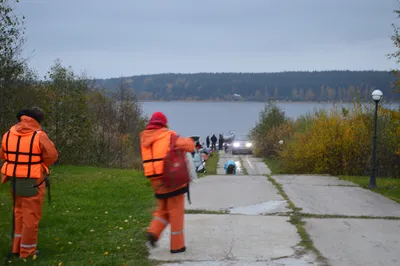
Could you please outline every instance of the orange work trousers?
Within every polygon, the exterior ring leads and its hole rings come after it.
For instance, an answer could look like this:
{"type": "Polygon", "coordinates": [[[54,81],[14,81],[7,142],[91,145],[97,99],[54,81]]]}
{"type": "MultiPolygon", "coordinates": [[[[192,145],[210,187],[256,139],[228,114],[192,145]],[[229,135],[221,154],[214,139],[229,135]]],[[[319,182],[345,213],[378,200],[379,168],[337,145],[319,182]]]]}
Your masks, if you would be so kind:
{"type": "Polygon", "coordinates": [[[16,196],[15,201],[15,208],[14,212],[15,218],[15,226],[12,250],[12,253],[19,254],[20,258],[26,258],[36,254],[36,250],[38,238],[38,230],[39,222],[41,218],[42,214],[42,207],[44,199],[45,189],[45,183],[43,182],[38,188],[38,195],[31,197],[26,197],[16,196]]]}
{"type": "Polygon", "coordinates": [[[168,224],[170,224],[171,230],[170,247],[171,251],[179,250],[185,247],[184,232],[184,211],[185,201],[184,194],[165,199],[157,199],[157,208],[153,214],[153,219],[149,226],[148,232],[154,235],[157,240],[158,240],[162,232],[168,224]]]}

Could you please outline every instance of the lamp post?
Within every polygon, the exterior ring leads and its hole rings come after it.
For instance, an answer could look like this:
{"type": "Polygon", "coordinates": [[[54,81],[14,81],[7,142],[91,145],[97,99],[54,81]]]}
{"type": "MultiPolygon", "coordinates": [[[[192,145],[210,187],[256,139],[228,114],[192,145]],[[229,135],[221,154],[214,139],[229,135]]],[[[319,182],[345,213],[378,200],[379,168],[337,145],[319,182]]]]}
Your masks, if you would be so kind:
{"type": "Polygon", "coordinates": [[[369,182],[368,188],[375,188],[377,187],[376,182],[376,148],[377,128],[377,124],[378,104],[381,99],[382,99],[383,95],[382,91],[378,90],[374,90],[372,93],[372,98],[375,102],[375,107],[374,126],[373,144],[372,161],[372,170],[369,182]]]}

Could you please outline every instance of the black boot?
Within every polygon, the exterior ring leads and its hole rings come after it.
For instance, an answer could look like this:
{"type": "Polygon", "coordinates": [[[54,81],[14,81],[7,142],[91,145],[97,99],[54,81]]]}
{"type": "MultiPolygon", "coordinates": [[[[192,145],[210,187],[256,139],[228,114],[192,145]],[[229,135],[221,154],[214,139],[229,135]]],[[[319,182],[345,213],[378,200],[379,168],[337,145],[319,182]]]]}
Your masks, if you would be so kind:
{"type": "Polygon", "coordinates": [[[176,250],[170,250],[170,252],[174,254],[179,253],[185,252],[186,250],[186,246],[183,247],[183,248],[176,250]]]}
{"type": "Polygon", "coordinates": [[[149,242],[153,248],[157,246],[156,244],[157,240],[155,236],[153,234],[149,233],[148,232],[147,237],[149,242]]]}

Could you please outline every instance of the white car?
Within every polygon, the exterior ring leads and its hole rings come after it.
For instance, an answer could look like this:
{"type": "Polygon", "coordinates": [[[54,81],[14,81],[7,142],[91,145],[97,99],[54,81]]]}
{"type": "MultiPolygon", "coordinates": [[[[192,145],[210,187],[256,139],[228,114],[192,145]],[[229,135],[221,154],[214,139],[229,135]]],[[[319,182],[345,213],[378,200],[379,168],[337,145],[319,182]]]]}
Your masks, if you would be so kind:
{"type": "Polygon", "coordinates": [[[253,145],[249,137],[245,135],[236,135],[231,146],[232,154],[252,154],[253,152],[253,145]]]}

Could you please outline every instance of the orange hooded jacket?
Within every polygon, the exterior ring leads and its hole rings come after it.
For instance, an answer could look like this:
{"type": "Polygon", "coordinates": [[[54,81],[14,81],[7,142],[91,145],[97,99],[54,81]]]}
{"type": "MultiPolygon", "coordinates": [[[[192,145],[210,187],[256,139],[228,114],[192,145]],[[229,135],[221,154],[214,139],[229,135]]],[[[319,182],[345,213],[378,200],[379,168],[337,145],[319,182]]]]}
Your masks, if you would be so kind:
{"type": "MultiPolygon", "coordinates": [[[[177,135],[175,132],[166,128],[159,128],[161,129],[149,130],[145,130],[140,134],[141,147],[141,151],[145,176],[149,178],[151,182],[156,198],[162,199],[163,198],[168,198],[188,192],[188,188],[187,184],[177,189],[167,189],[162,185],[163,159],[169,150],[171,134],[177,135]]],[[[193,152],[195,148],[195,141],[191,138],[183,138],[179,137],[176,142],[176,147],[177,147],[187,152],[193,152]]]]}
{"type": "MultiPolygon", "coordinates": [[[[41,177],[44,177],[48,167],[57,161],[58,157],[58,153],[52,141],[48,137],[46,133],[42,131],[40,124],[34,119],[30,117],[26,116],[22,116],[20,122],[15,125],[10,129],[10,133],[17,136],[25,136],[30,135],[37,130],[39,132],[36,138],[38,138],[37,147],[40,151],[42,163],[40,166],[41,177]]],[[[2,145],[0,149],[0,159],[4,161],[6,160],[5,153],[4,155],[6,133],[3,137],[2,145]]],[[[6,161],[3,165],[1,173],[2,173],[2,178],[1,183],[3,184],[9,180],[9,176],[7,176],[5,170],[7,163],[6,161]]]]}

